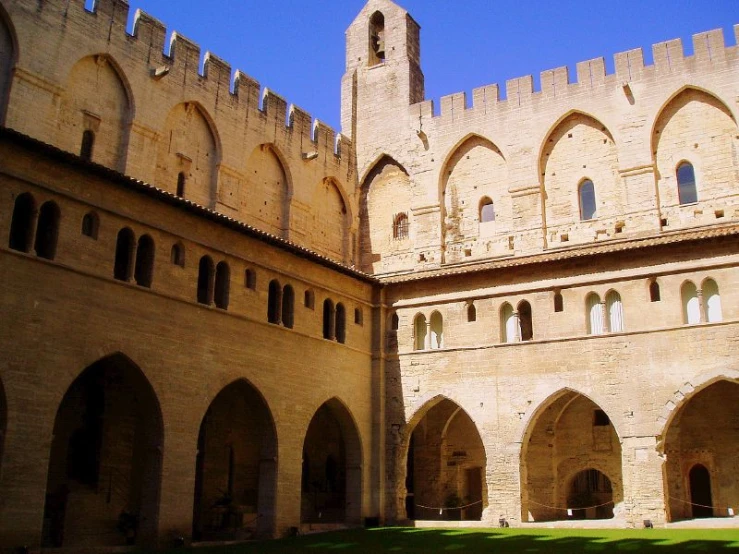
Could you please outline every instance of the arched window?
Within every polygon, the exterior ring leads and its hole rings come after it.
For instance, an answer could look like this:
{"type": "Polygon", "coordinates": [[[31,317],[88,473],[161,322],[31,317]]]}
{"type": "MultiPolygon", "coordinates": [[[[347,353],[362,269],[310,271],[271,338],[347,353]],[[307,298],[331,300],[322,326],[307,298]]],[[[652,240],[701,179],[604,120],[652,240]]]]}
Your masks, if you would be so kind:
{"type": "Polygon", "coordinates": [[[585,221],[593,219],[595,217],[596,209],[596,203],[594,185],[591,180],[584,180],[579,187],[579,194],[580,216],[581,221],[585,221]]]}
{"type": "Polygon", "coordinates": [[[430,322],[430,345],[431,349],[438,349],[443,348],[444,344],[443,339],[443,317],[437,310],[431,315],[430,322]]]}
{"type": "Polygon", "coordinates": [[[526,301],[522,301],[518,306],[520,336],[522,341],[528,341],[533,339],[533,329],[532,312],[530,304],[526,301]]]}
{"type": "Polygon", "coordinates": [[[38,218],[35,241],[35,250],[37,255],[42,258],[53,260],[55,256],[57,247],[60,215],[60,211],[56,203],[49,201],[43,204],[40,209],[38,218]]]}
{"type": "Polygon", "coordinates": [[[14,206],[9,241],[9,248],[26,253],[30,251],[33,229],[33,223],[35,204],[33,197],[30,193],[23,193],[17,197],[14,206]]]}
{"type": "Polygon", "coordinates": [[[604,316],[600,296],[595,293],[590,293],[586,299],[586,305],[588,326],[587,330],[589,335],[599,335],[605,332],[604,316]]]}
{"type": "Polygon", "coordinates": [[[173,245],[171,249],[171,256],[170,254],[171,263],[180,267],[185,267],[185,250],[183,245],[178,242],[173,245]]]}
{"type": "Polygon", "coordinates": [[[335,336],[335,318],[336,314],[333,302],[329,299],[325,299],[323,306],[323,337],[326,339],[333,340],[335,336]]]}
{"type": "Polygon", "coordinates": [[[564,308],[563,303],[563,297],[561,293],[562,292],[556,291],[554,294],[554,312],[558,313],[563,312],[564,308]]]}
{"type": "Polygon", "coordinates": [[[197,301],[202,304],[207,305],[211,305],[213,294],[213,285],[214,265],[212,260],[208,255],[201,257],[199,264],[199,269],[197,287],[197,301]]]}
{"type": "Polygon", "coordinates": [[[418,314],[414,320],[414,350],[424,350],[426,347],[426,336],[428,331],[426,317],[422,314],[418,314]]]}
{"type": "Polygon", "coordinates": [[[621,332],[625,331],[623,308],[621,297],[617,291],[610,291],[606,296],[606,307],[608,318],[610,332],[621,332]]]}
{"type": "Polygon", "coordinates": [[[95,133],[91,130],[85,130],[83,133],[81,146],[80,151],[80,157],[85,160],[90,161],[92,158],[95,139],[95,133]]]}
{"type": "Polygon", "coordinates": [[[94,212],[89,212],[83,217],[81,231],[83,236],[89,237],[97,241],[98,236],[99,226],[99,216],[94,212]]]}
{"type": "Polygon", "coordinates": [[[132,275],[133,253],[135,242],[134,233],[128,228],[122,228],[117,235],[114,269],[114,278],[123,281],[129,281],[132,275]]]}
{"type": "Polygon", "coordinates": [[[717,284],[713,279],[706,279],[702,285],[703,299],[704,297],[706,312],[706,321],[711,323],[722,321],[722,312],[721,301],[717,284]]]}
{"type": "Polygon", "coordinates": [[[229,265],[224,261],[222,261],[217,264],[215,274],[214,302],[217,307],[224,310],[228,309],[230,293],[230,270],[229,265]]]}
{"type": "Polygon", "coordinates": [[[655,278],[650,283],[649,288],[650,302],[657,302],[661,301],[661,293],[659,284],[655,278]]]}
{"type": "Polygon", "coordinates": [[[474,304],[475,303],[469,303],[467,307],[467,321],[470,322],[475,322],[476,320],[477,315],[476,308],[474,304]]]}
{"type": "Polygon", "coordinates": [[[278,280],[272,280],[269,285],[268,294],[268,323],[280,324],[282,298],[282,288],[278,280]]]}
{"type": "Polygon", "coordinates": [[[336,308],[335,323],[336,333],[335,331],[336,339],[339,343],[345,343],[346,339],[346,312],[345,308],[342,303],[337,303],[336,308]]]}
{"type": "Polygon", "coordinates": [[[393,331],[398,331],[399,327],[399,317],[397,313],[393,313],[391,319],[390,330],[393,331]]]}
{"type": "Polygon", "coordinates": [[[370,19],[369,38],[370,42],[369,55],[369,66],[379,65],[385,61],[385,32],[384,17],[382,13],[377,10],[370,19]]]}
{"type": "Polygon", "coordinates": [[[400,213],[395,216],[393,226],[393,238],[397,240],[403,240],[408,238],[409,231],[409,227],[408,216],[404,213],[400,213]]]}
{"type": "Polygon", "coordinates": [[[313,310],[314,309],[315,301],[315,296],[313,291],[309,289],[305,291],[304,296],[304,306],[309,309],[313,310]]]}
{"type": "Polygon", "coordinates": [[[506,302],[501,308],[500,315],[501,337],[501,341],[505,343],[513,343],[519,340],[517,319],[512,306],[506,302]]]}
{"type": "Polygon", "coordinates": [[[245,270],[245,287],[250,290],[256,290],[257,278],[255,269],[250,268],[245,270]]]}
{"type": "Polygon", "coordinates": [[[283,287],[282,296],[282,324],[288,328],[293,328],[294,322],[294,297],[295,297],[293,288],[288,284],[283,287]]]}
{"type": "Polygon", "coordinates": [[[151,287],[153,276],[155,253],[155,247],[152,238],[148,235],[144,235],[139,239],[136,254],[136,260],[134,277],[137,284],[146,287],[151,287]]]}
{"type": "Polygon", "coordinates": [[[492,222],[495,221],[495,214],[493,201],[488,197],[483,197],[480,202],[479,211],[479,219],[480,223],[492,222]]]}
{"type": "Polygon", "coordinates": [[[693,324],[700,323],[700,306],[698,297],[697,288],[691,281],[688,281],[683,284],[681,291],[681,296],[683,312],[683,321],[687,324],[693,324]]]}
{"type": "Polygon", "coordinates": [[[179,172],[177,180],[177,184],[176,195],[181,198],[184,198],[186,181],[186,176],[184,172],[179,172]]]}
{"type": "Polygon", "coordinates": [[[679,203],[682,205],[691,204],[697,202],[697,190],[694,169],[691,163],[687,162],[683,162],[678,165],[676,172],[677,176],[679,203]]]}

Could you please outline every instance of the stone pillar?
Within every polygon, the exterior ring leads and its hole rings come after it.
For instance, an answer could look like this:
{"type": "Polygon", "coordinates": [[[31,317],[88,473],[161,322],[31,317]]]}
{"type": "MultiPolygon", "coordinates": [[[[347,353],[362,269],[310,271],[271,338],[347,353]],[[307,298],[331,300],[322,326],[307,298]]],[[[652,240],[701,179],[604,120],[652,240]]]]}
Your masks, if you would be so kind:
{"type": "Polygon", "coordinates": [[[487,488],[487,505],[483,512],[482,521],[491,527],[498,527],[501,518],[505,518],[509,525],[518,526],[521,521],[521,492],[520,471],[520,459],[521,443],[515,442],[506,444],[486,444],[487,460],[486,474],[487,488]]]}
{"type": "Polygon", "coordinates": [[[515,335],[512,342],[520,342],[522,341],[522,337],[520,323],[520,317],[518,311],[514,311],[513,315],[515,322],[515,335]]]}
{"type": "Polygon", "coordinates": [[[650,520],[654,526],[664,525],[665,521],[665,500],[663,472],[664,459],[660,456],[656,448],[656,439],[653,435],[643,437],[624,437],[622,445],[623,499],[623,503],[616,505],[614,511],[616,518],[622,518],[628,525],[638,528],[643,527],[645,520],[650,520]]]}
{"type": "Polygon", "coordinates": [[[702,288],[697,288],[697,297],[699,305],[699,322],[704,324],[708,320],[707,316],[705,303],[702,288]]]}
{"type": "Polygon", "coordinates": [[[610,326],[610,319],[608,316],[608,314],[605,300],[601,300],[600,305],[601,316],[603,323],[603,332],[608,333],[611,331],[610,326]]]}

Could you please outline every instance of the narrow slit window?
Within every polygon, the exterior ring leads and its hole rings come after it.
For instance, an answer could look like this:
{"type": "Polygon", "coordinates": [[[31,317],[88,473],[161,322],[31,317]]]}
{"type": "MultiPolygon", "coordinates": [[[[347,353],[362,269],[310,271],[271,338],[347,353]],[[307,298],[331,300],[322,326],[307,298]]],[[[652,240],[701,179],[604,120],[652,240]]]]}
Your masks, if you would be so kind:
{"type": "Polygon", "coordinates": [[[247,289],[252,290],[256,290],[257,278],[255,269],[250,268],[245,270],[245,285],[247,289]]]}
{"type": "Polygon", "coordinates": [[[562,292],[555,292],[554,297],[554,311],[555,313],[559,313],[564,311],[563,297],[561,293],[562,292]]]}
{"type": "Polygon", "coordinates": [[[28,253],[30,251],[33,229],[33,224],[35,204],[32,195],[28,193],[22,193],[15,201],[11,224],[9,243],[9,247],[14,250],[28,253]]]}
{"type": "Polygon", "coordinates": [[[147,287],[151,287],[153,276],[155,253],[155,248],[154,243],[149,235],[144,235],[139,239],[136,254],[136,261],[134,278],[136,283],[140,286],[147,287]]]}
{"type": "Polygon", "coordinates": [[[202,257],[199,263],[199,267],[197,287],[197,300],[199,304],[210,305],[212,301],[213,291],[213,287],[214,265],[212,259],[207,255],[202,257]]]}
{"type": "Polygon", "coordinates": [[[315,295],[313,291],[309,289],[305,291],[304,296],[304,306],[309,309],[312,310],[314,309],[315,301],[315,295]]]}
{"type": "Polygon", "coordinates": [[[81,231],[83,236],[91,237],[93,240],[97,240],[98,236],[99,224],[99,216],[94,212],[88,212],[83,218],[81,231]]]}
{"type": "Polygon", "coordinates": [[[60,212],[59,208],[56,203],[49,201],[43,204],[39,211],[37,226],[36,230],[35,247],[36,254],[42,258],[53,260],[56,254],[59,230],[60,212]]]}
{"type": "Polygon", "coordinates": [[[323,306],[323,337],[326,339],[333,340],[335,336],[335,321],[336,311],[333,302],[329,299],[325,299],[323,306]]]}
{"type": "Polygon", "coordinates": [[[120,230],[117,236],[114,269],[114,278],[123,281],[129,281],[131,278],[134,246],[135,242],[135,238],[133,233],[128,227],[120,230]]]}
{"type": "Polygon", "coordinates": [[[344,305],[341,303],[337,303],[336,307],[335,322],[335,335],[336,341],[342,344],[346,343],[346,311],[344,305]]]}
{"type": "Polygon", "coordinates": [[[184,247],[181,243],[177,243],[172,246],[171,251],[171,263],[180,267],[185,267],[185,252],[184,247]]]}
{"type": "Polygon", "coordinates": [[[177,184],[176,195],[181,198],[184,198],[185,195],[186,177],[184,172],[179,172],[177,180],[177,184]]]}
{"type": "Polygon", "coordinates": [[[596,203],[594,185],[591,180],[585,180],[580,184],[579,189],[580,218],[582,222],[593,219],[596,213],[596,203]]]}
{"type": "Polygon", "coordinates": [[[95,138],[95,133],[91,130],[85,130],[83,133],[81,146],[80,151],[80,157],[88,162],[92,160],[95,138]]]}
{"type": "Polygon", "coordinates": [[[652,280],[649,286],[650,302],[661,302],[661,296],[660,285],[656,280],[652,280]]]}
{"type": "Polygon", "coordinates": [[[693,165],[688,162],[682,162],[677,168],[678,195],[680,205],[691,204],[697,202],[697,194],[695,174],[693,165]]]}
{"type": "Polygon", "coordinates": [[[278,324],[280,323],[282,299],[282,288],[278,280],[272,280],[269,285],[268,298],[268,323],[278,324]]]}
{"type": "Polygon", "coordinates": [[[295,296],[294,291],[291,285],[285,285],[282,292],[282,324],[288,328],[293,328],[294,324],[294,304],[295,296]]]}
{"type": "Polygon", "coordinates": [[[214,302],[216,307],[224,310],[228,309],[230,293],[230,270],[229,265],[224,261],[220,261],[216,267],[215,275],[214,302]]]}

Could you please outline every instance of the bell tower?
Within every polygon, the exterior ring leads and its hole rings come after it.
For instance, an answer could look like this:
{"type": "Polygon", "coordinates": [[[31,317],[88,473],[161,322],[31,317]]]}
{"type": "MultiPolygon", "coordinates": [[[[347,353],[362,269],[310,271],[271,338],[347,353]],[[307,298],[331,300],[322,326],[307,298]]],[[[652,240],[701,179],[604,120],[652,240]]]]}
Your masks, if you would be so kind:
{"type": "Polygon", "coordinates": [[[361,150],[379,140],[387,140],[388,128],[407,118],[408,106],[424,100],[424,80],[420,65],[420,27],[405,10],[390,0],[369,0],[357,17],[346,31],[346,71],[342,81],[342,133],[351,138],[360,157],[361,150]]]}

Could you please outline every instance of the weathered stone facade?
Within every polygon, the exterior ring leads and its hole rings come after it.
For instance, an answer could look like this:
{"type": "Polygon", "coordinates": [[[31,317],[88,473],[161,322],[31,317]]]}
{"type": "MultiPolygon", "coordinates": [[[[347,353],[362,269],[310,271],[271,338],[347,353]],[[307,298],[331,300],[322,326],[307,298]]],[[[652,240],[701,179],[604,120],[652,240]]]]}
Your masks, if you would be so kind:
{"type": "Polygon", "coordinates": [[[602,58],[578,64],[577,82],[569,83],[566,67],[542,73],[542,91],[534,91],[531,76],[506,82],[506,99],[495,84],[474,91],[471,107],[462,93],[442,98],[440,115],[424,97],[419,25],[390,0],[370,0],[347,32],[347,71],[342,83],[342,131],[338,134],[240,72],[208,53],[200,75],[200,48],[177,33],[165,55],[165,26],[139,11],[132,36],[124,32],[130,7],[122,0],[100,0],[89,13],[81,0],[0,0],[0,90],[5,130],[0,131],[0,251],[3,282],[0,372],[0,548],[150,544],[282,535],[301,525],[463,519],[490,525],[587,518],[623,527],[739,511],[737,470],[739,369],[733,361],[739,326],[736,237],[739,233],[739,53],[717,30],[695,36],[693,56],[684,56],[679,40],[654,46],[654,66],[645,66],[640,49],[617,55],[614,75],[606,75],[602,58]]]}

